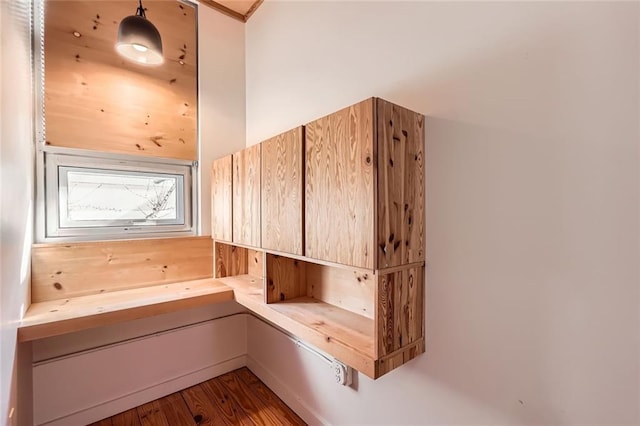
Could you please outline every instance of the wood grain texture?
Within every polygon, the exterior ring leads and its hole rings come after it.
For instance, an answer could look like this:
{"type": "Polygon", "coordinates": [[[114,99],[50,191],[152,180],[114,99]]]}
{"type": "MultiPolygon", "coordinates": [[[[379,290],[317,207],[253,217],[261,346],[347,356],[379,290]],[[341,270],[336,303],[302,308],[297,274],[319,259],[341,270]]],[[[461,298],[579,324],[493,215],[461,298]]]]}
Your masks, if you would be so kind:
{"type": "Polygon", "coordinates": [[[165,415],[163,411],[159,399],[140,406],[137,409],[141,425],[144,426],[173,426],[169,422],[165,415]]]}
{"type": "Polygon", "coordinates": [[[36,303],[58,299],[98,294],[120,290],[213,277],[212,242],[209,237],[187,237],[175,238],[51,244],[34,244],[32,250],[32,302],[36,303]]]}
{"type": "Polygon", "coordinates": [[[263,280],[247,275],[217,279],[222,283],[234,289],[235,300],[253,312],[294,335],[328,353],[371,378],[375,378],[375,355],[374,320],[309,297],[302,297],[278,303],[268,304],[264,303],[264,293],[263,280]]]}
{"type": "Polygon", "coordinates": [[[299,127],[267,140],[262,143],[262,182],[261,187],[262,209],[262,248],[270,249],[299,255],[303,254],[303,150],[303,127],[299,127]]]}
{"type": "Polygon", "coordinates": [[[425,348],[424,339],[420,339],[418,342],[404,347],[400,350],[386,357],[381,359],[376,362],[376,377],[379,377],[401,366],[425,352],[425,348]]]}
{"type": "Polygon", "coordinates": [[[131,289],[101,294],[61,299],[31,304],[18,327],[18,337],[20,341],[29,341],[123,322],[206,305],[230,301],[234,299],[233,290],[212,279],[203,279],[148,287],[131,289]]]}
{"type": "Polygon", "coordinates": [[[248,273],[248,249],[218,242],[214,242],[214,259],[215,263],[214,274],[216,278],[239,275],[248,273]]]}
{"type": "Polygon", "coordinates": [[[377,356],[381,358],[424,338],[424,266],[420,267],[412,267],[392,273],[380,275],[378,279],[377,344],[377,356]]]}
{"type": "Polygon", "coordinates": [[[206,391],[202,383],[181,391],[181,394],[193,416],[199,420],[198,425],[204,425],[213,426],[211,425],[229,426],[233,424],[231,420],[233,417],[232,412],[229,420],[224,412],[214,400],[215,396],[206,391]]]}
{"type": "Polygon", "coordinates": [[[264,277],[264,253],[258,250],[221,243],[215,241],[215,277],[219,278],[238,275],[247,274],[253,275],[257,277],[264,277]]]}
{"type": "Polygon", "coordinates": [[[232,242],[232,154],[213,161],[211,169],[211,230],[213,239],[232,242]]]}
{"type": "Polygon", "coordinates": [[[362,272],[308,263],[306,267],[306,273],[307,295],[314,298],[366,317],[373,319],[375,312],[376,277],[374,273],[368,272],[362,272]]]}
{"type": "Polygon", "coordinates": [[[248,369],[245,367],[234,372],[242,381],[244,386],[246,386],[253,394],[258,396],[264,403],[268,407],[275,413],[279,421],[280,422],[285,425],[305,425],[306,423],[290,408],[272,391],[248,369]]]}
{"type": "Polygon", "coordinates": [[[248,249],[247,260],[248,264],[247,268],[248,274],[261,278],[265,276],[264,261],[265,263],[265,253],[261,251],[257,250],[248,249]]]}
{"type": "Polygon", "coordinates": [[[112,426],[113,424],[112,419],[110,418],[106,419],[104,419],[100,421],[90,424],[89,426],[112,426]]]}
{"type": "Polygon", "coordinates": [[[268,254],[266,256],[266,303],[275,303],[307,295],[306,272],[306,263],[290,258],[268,254]]]}
{"type": "Polygon", "coordinates": [[[45,14],[45,91],[46,143],[55,146],[159,157],[197,160],[197,81],[196,8],[178,1],[148,1],[144,3],[147,16],[158,29],[162,37],[165,63],[156,67],[138,65],[119,56],[114,48],[119,23],[124,17],[135,14],[137,3],[119,0],[82,2],[81,1],[46,1],[45,14]]]}
{"type": "Polygon", "coordinates": [[[223,426],[238,425],[253,426],[257,424],[302,426],[306,424],[249,370],[245,367],[220,377],[215,378],[103,420],[91,425],[140,426],[139,414],[144,417],[144,424],[163,424],[167,423],[171,426],[206,426],[219,425],[223,426]]]}
{"type": "Polygon", "coordinates": [[[122,412],[112,417],[113,426],[140,426],[140,422],[139,417],[135,408],[122,412]]]}
{"type": "Polygon", "coordinates": [[[377,111],[378,169],[378,264],[380,268],[391,267],[425,260],[425,162],[424,153],[425,145],[424,116],[381,99],[376,99],[377,111]]]}
{"type": "Polygon", "coordinates": [[[189,409],[180,393],[173,393],[159,400],[160,407],[169,425],[193,425],[196,423],[189,409]]]}
{"type": "Polygon", "coordinates": [[[271,425],[282,424],[277,415],[277,412],[273,410],[267,405],[255,394],[248,387],[244,386],[243,381],[233,372],[229,372],[218,377],[213,381],[223,385],[231,396],[248,416],[252,420],[255,425],[271,425]]]}
{"type": "Polygon", "coordinates": [[[375,269],[374,231],[374,183],[375,179],[374,124],[373,98],[362,102],[307,124],[305,134],[305,253],[307,257],[371,269],[375,269]]]}
{"type": "Polygon", "coordinates": [[[261,194],[261,146],[258,144],[243,150],[233,155],[233,242],[255,247],[261,247],[261,209],[260,204],[261,194]]]}
{"type": "Polygon", "coordinates": [[[239,405],[229,392],[227,388],[216,378],[215,378],[201,384],[201,386],[212,401],[217,405],[225,420],[234,425],[255,426],[251,419],[249,414],[239,405]]]}

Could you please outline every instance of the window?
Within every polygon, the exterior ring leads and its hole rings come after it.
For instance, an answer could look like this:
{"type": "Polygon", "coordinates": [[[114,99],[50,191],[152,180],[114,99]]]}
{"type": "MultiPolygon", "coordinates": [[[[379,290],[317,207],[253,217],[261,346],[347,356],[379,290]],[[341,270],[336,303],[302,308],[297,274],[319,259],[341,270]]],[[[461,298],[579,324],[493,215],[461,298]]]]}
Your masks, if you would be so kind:
{"type": "Polygon", "coordinates": [[[105,159],[103,153],[100,158],[47,152],[44,156],[46,173],[45,185],[46,237],[121,238],[141,234],[150,235],[172,233],[192,233],[193,218],[192,193],[193,179],[191,171],[193,165],[178,161],[162,163],[155,159],[148,161],[119,158],[105,159]]]}

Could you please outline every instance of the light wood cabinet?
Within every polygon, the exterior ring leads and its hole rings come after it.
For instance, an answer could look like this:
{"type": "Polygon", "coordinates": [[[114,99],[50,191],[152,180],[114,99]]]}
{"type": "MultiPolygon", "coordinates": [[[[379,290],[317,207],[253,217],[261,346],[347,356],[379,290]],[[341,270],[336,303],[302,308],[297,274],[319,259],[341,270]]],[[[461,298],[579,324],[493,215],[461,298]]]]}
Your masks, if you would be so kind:
{"type": "Polygon", "coordinates": [[[233,243],[214,241],[215,277],[234,289],[235,300],[260,316],[372,378],[377,378],[406,363],[425,351],[425,251],[424,116],[377,98],[372,98],[309,123],[305,129],[298,128],[263,142],[259,152],[242,152],[233,156],[233,243]],[[237,239],[237,223],[253,231],[246,218],[255,216],[255,181],[247,172],[255,169],[256,155],[261,161],[261,242],[237,239]]]}
{"type": "Polygon", "coordinates": [[[261,156],[262,180],[261,184],[262,220],[262,248],[299,255],[303,255],[303,148],[303,127],[299,127],[264,141],[261,145],[261,156]]]}
{"type": "Polygon", "coordinates": [[[425,261],[425,145],[424,116],[376,97],[377,175],[377,263],[379,269],[425,261]]]}
{"type": "Polygon", "coordinates": [[[211,226],[212,238],[218,240],[232,242],[232,155],[229,155],[214,161],[211,168],[211,226]]]}
{"type": "Polygon", "coordinates": [[[372,98],[306,124],[305,151],[305,255],[311,258],[369,269],[387,268],[424,260],[424,116],[377,98],[372,98]]]}
{"type": "Polygon", "coordinates": [[[314,121],[306,125],[305,150],[305,214],[306,222],[305,233],[306,239],[305,252],[308,257],[327,261],[373,269],[375,253],[373,243],[374,219],[374,145],[373,122],[374,116],[373,103],[369,100],[344,109],[314,121]]]}
{"type": "Polygon", "coordinates": [[[260,206],[261,194],[261,145],[255,145],[233,154],[233,195],[232,199],[233,213],[233,232],[232,239],[234,243],[257,247],[261,246],[261,210],[260,206]]]}

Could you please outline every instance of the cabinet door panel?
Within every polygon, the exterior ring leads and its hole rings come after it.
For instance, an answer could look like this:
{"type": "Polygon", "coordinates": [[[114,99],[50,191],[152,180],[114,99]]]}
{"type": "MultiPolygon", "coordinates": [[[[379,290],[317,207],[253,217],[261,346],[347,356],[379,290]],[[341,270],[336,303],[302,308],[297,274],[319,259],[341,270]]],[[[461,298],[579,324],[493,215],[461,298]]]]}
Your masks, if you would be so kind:
{"type": "Polygon", "coordinates": [[[260,194],[261,165],[260,155],[261,149],[260,145],[254,145],[233,155],[233,242],[260,248],[261,242],[260,194]]]}
{"type": "Polygon", "coordinates": [[[424,325],[424,281],[424,266],[406,268],[392,273],[380,275],[378,281],[377,339],[378,357],[385,357],[424,338],[425,334],[424,325]]]}
{"type": "Polygon", "coordinates": [[[378,267],[383,268],[423,261],[425,257],[425,186],[424,151],[425,147],[424,116],[377,98],[378,178],[378,267]]]}
{"type": "Polygon", "coordinates": [[[225,241],[232,241],[232,156],[228,155],[213,162],[211,170],[211,226],[212,238],[225,241]]]}
{"type": "Polygon", "coordinates": [[[300,255],[303,255],[303,196],[302,192],[303,178],[303,127],[299,127],[270,139],[262,143],[262,183],[261,187],[262,195],[262,248],[300,255]]]}
{"type": "Polygon", "coordinates": [[[307,124],[305,131],[305,225],[306,232],[305,255],[312,258],[371,269],[375,268],[374,235],[374,131],[373,98],[307,124]]]}

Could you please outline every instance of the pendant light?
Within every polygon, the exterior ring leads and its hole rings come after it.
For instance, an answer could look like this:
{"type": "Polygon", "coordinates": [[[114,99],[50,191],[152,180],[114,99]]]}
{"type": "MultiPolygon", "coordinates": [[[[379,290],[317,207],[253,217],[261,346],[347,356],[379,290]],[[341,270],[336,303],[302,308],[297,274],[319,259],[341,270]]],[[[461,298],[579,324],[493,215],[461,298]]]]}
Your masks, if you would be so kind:
{"type": "Polygon", "coordinates": [[[164,61],[161,36],[159,32],[156,28],[146,17],[145,11],[142,5],[142,0],[139,0],[139,5],[135,14],[124,18],[119,25],[116,49],[119,54],[132,61],[145,65],[161,65],[164,61]]]}

